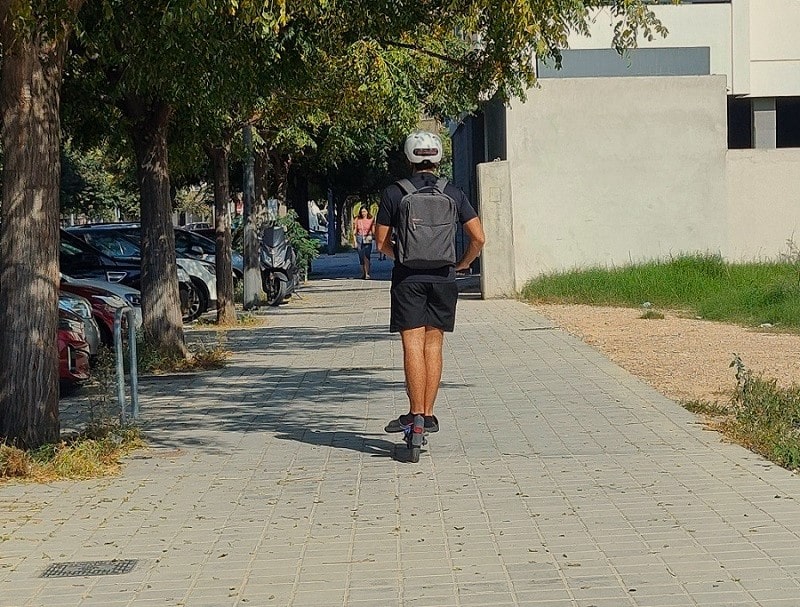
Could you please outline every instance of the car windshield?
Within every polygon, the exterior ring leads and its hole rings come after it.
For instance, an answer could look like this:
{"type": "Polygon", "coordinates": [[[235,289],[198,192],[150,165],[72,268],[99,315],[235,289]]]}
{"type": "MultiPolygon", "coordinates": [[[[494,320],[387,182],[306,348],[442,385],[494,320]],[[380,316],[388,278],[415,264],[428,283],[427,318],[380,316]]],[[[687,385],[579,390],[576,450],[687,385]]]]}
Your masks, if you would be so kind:
{"type": "Polygon", "coordinates": [[[216,251],[214,242],[201,236],[189,232],[184,230],[175,230],[175,238],[176,248],[178,252],[186,254],[192,254],[197,252],[192,251],[192,247],[199,247],[205,254],[214,255],[216,251]]]}
{"type": "Polygon", "coordinates": [[[140,257],[141,253],[140,248],[124,235],[116,233],[104,232],[87,232],[85,237],[88,242],[95,247],[110,256],[115,258],[124,257],[140,257]]]}
{"type": "Polygon", "coordinates": [[[78,257],[84,252],[72,244],[61,240],[60,245],[60,254],[70,257],[78,257]]]}
{"type": "Polygon", "coordinates": [[[62,229],[60,232],[60,254],[64,257],[70,259],[81,259],[88,254],[97,255],[98,251],[87,243],[62,229]]]}

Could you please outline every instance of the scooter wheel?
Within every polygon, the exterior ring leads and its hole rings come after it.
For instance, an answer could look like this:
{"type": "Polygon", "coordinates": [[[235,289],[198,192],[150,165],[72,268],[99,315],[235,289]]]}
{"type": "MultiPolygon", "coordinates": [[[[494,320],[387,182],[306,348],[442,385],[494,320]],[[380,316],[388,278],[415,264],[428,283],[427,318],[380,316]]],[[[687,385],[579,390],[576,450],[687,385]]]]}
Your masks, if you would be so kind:
{"type": "Polygon", "coordinates": [[[413,463],[418,463],[420,458],[421,446],[425,444],[424,427],[424,417],[420,415],[415,415],[414,422],[409,434],[410,462],[413,463]]]}
{"type": "Polygon", "coordinates": [[[267,292],[267,303],[271,306],[277,306],[281,304],[286,297],[286,283],[277,277],[273,277],[269,282],[269,288],[267,292]]]}

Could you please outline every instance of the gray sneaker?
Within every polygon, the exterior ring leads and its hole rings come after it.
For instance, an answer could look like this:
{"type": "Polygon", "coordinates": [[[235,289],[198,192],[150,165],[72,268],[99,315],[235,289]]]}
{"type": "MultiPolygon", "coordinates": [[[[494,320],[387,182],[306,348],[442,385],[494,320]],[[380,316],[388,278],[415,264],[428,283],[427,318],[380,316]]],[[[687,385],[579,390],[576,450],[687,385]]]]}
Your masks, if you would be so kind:
{"type": "Polygon", "coordinates": [[[439,431],[439,424],[438,420],[434,414],[430,416],[425,416],[425,423],[424,428],[426,432],[434,433],[439,431]]]}
{"type": "MultiPolygon", "coordinates": [[[[392,433],[402,432],[409,428],[413,425],[414,414],[408,413],[390,421],[385,427],[385,432],[392,433]]],[[[425,423],[424,427],[426,432],[434,433],[439,431],[439,423],[437,417],[433,415],[431,416],[425,416],[425,423]]]]}
{"type": "Polygon", "coordinates": [[[402,432],[404,431],[413,425],[414,414],[408,413],[390,421],[385,427],[385,432],[390,433],[402,432]]]}

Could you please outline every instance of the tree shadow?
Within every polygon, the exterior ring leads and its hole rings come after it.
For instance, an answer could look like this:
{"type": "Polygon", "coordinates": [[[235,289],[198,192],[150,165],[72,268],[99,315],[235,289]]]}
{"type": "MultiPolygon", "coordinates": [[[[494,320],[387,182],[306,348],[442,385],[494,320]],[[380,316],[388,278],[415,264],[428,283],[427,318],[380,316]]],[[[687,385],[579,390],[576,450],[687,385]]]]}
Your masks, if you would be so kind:
{"type": "MultiPolygon", "coordinates": [[[[392,336],[385,324],[351,324],[334,328],[313,326],[315,313],[340,316],[358,312],[343,312],[334,305],[281,308],[277,314],[306,315],[303,326],[266,326],[225,333],[225,347],[234,353],[230,364],[223,369],[196,373],[139,377],[139,396],[142,415],[141,424],[148,443],[156,449],[190,448],[209,453],[228,454],[233,449],[230,435],[268,433],[278,439],[359,452],[371,457],[392,458],[399,462],[408,462],[408,451],[400,434],[394,439],[374,430],[382,427],[386,420],[364,419],[367,413],[366,402],[381,402],[404,399],[404,382],[388,379],[394,372],[402,372],[387,356],[385,364],[375,355],[392,336]],[[326,360],[326,356],[340,356],[342,352],[354,352],[343,360],[326,360]],[[293,366],[282,366],[275,362],[280,355],[293,366]],[[358,360],[376,361],[370,366],[358,366],[358,360]]],[[[79,397],[62,403],[62,419],[70,419],[69,424],[79,425],[83,414],[79,397]]],[[[346,290],[365,291],[370,287],[358,288],[348,284],[346,290]]],[[[442,386],[470,387],[445,381],[442,386]]],[[[115,399],[110,413],[119,415],[115,399]]]]}
{"type": "MultiPolygon", "coordinates": [[[[229,434],[251,434],[268,433],[278,439],[359,452],[372,457],[391,458],[399,462],[407,462],[409,452],[400,433],[394,441],[383,433],[367,429],[370,425],[382,428],[386,420],[365,419],[366,411],[364,403],[391,399],[404,391],[404,381],[386,380],[392,366],[353,367],[283,367],[238,360],[235,365],[220,370],[196,374],[182,374],[142,377],[140,381],[141,425],[149,445],[156,449],[192,449],[221,455],[230,453],[232,448],[227,439],[229,434]]],[[[445,381],[442,387],[465,386],[445,381]]]]}

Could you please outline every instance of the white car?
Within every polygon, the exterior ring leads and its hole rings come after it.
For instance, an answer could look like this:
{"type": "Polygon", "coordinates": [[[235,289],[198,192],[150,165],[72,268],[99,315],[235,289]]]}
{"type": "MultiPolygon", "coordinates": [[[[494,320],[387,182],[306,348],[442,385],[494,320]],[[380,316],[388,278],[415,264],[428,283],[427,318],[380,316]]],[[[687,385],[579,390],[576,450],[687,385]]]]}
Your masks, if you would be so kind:
{"type": "Polygon", "coordinates": [[[189,320],[194,320],[210,309],[215,309],[217,300],[216,275],[216,268],[211,262],[185,257],[178,257],[176,261],[179,270],[185,271],[190,278],[196,294],[194,300],[190,305],[188,316],[189,320]]]}

